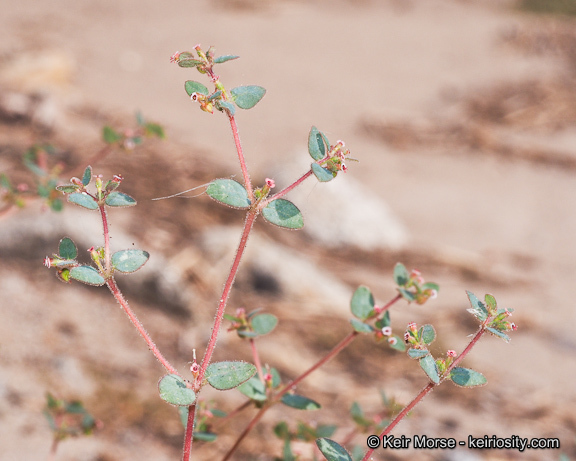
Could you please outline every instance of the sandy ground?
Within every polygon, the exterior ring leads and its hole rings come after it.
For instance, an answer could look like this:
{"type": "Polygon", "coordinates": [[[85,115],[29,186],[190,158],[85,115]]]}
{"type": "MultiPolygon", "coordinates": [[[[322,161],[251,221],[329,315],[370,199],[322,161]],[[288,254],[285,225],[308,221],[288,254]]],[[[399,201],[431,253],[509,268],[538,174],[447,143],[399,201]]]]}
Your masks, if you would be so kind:
{"type": "MultiPolygon", "coordinates": [[[[479,390],[444,389],[431,396],[396,430],[399,434],[560,437],[562,449],[541,452],[489,451],[432,452],[419,455],[433,459],[559,459],[560,453],[575,457],[576,314],[572,304],[576,266],[576,183],[576,70],[574,21],[519,13],[510,2],[475,1],[369,1],[356,2],[226,1],[5,1],[0,18],[0,89],[42,94],[53,106],[52,131],[31,128],[25,124],[3,124],[0,171],[18,175],[13,161],[18,150],[42,137],[61,143],[84,160],[93,153],[102,124],[112,119],[124,123],[135,109],[165,126],[170,140],[154,145],[144,155],[105,160],[102,169],[121,168],[125,177],[140,177],[132,187],[145,198],[173,193],[219,175],[238,174],[228,125],[220,114],[206,115],[190,104],[183,90],[183,80],[202,78],[167,61],[174,52],[213,44],[221,54],[239,54],[241,59],[222,66],[220,76],[227,85],[259,84],[269,91],[254,111],[238,113],[238,122],[252,176],[260,180],[288,160],[307,168],[306,136],[313,124],[335,139],[344,139],[359,163],[351,164],[348,176],[361,181],[366,195],[384,201],[405,230],[405,242],[398,248],[366,250],[318,248],[308,235],[282,234],[257,227],[263,237],[299,251],[303,260],[312,260],[348,290],[366,282],[382,302],[391,296],[390,272],[395,261],[404,257],[442,285],[439,299],[424,311],[411,307],[398,313],[399,321],[433,322],[442,333],[442,346],[461,349],[473,327],[462,312],[466,305],[464,290],[494,294],[502,306],[513,308],[519,329],[509,346],[493,338],[482,342],[467,363],[487,374],[489,385],[479,390]]],[[[179,424],[143,423],[167,418],[156,401],[153,388],[160,371],[121,315],[110,320],[103,314],[86,312],[87,307],[114,304],[108,297],[46,281],[48,274],[34,265],[56,246],[5,240],[0,255],[1,285],[0,460],[45,460],[51,437],[40,412],[46,390],[80,397],[94,405],[107,428],[92,438],[64,442],[58,460],[178,459],[179,424]],[[128,397],[123,388],[138,385],[138,397],[128,397]],[[15,249],[30,248],[23,261],[15,249]]],[[[223,211],[212,221],[199,199],[190,205],[199,219],[184,218],[174,204],[146,205],[136,220],[150,219],[152,224],[135,225],[130,219],[118,223],[128,239],[139,239],[169,259],[178,254],[170,244],[176,242],[195,252],[204,225],[241,222],[223,211]],[[184,232],[193,232],[193,244],[184,240],[184,232]]],[[[355,349],[349,358],[365,365],[351,373],[344,359],[330,370],[345,373],[341,384],[328,394],[332,404],[345,410],[355,398],[372,406],[379,386],[406,403],[424,382],[409,364],[397,365],[408,374],[365,384],[378,368],[357,358],[371,354],[373,344],[355,349]]],[[[190,349],[181,318],[150,308],[143,313],[151,329],[184,366],[190,349]]],[[[269,459],[280,454],[281,443],[271,435],[272,418],[254,437],[237,459],[269,459]]],[[[287,324],[286,340],[306,317],[326,322],[321,313],[285,311],[287,299],[263,297],[287,324]]],[[[34,207],[3,219],[4,239],[19,225],[34,230],[48,225],[34,207]]],[[[198,300],[216,299],[222,278],[201,290],[201,272],[188,281],[198,300]]],[[[204,447],[197,459],[218,459],[234,439],[225,435],[216,448],[204,447]]],[[[306,347],[330,347],[311,340],[301,351],[280,351],[306,363],[306,347]]],[[[345,314],[334,318],[334,343],[345,328],[345,314]]],[[[414,453],[378,453],[374,459],[406,459],[414,453]]],[[[238,286],[248,299],[261,302],[247,282],[238,286]]],[[[309,388],[319,393],[330,380],[324,375],[309,388]]],[[[344,418],[336,409],[321,419],[344,418]]],[[[282,358],[284,369],[292,373],[291,360],[282,358]]],[[[304,195],[303,211],[313,210],[304,195]]],[[[223,340],[223,351],[236,347],[223,340]]],[[[200,327],[190,334],[197,343],[200,327]]],[[[211,315],[195,314],[197,322],[211,315]]]]}

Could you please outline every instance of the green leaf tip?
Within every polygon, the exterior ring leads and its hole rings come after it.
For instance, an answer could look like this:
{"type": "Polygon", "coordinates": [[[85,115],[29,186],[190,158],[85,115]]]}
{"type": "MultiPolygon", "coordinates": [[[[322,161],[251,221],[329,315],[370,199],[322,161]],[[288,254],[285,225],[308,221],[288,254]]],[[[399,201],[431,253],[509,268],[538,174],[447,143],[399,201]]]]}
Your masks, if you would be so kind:
{"type": "Polygon", "coordinates": [[[75,192],[68,195],[68,201],[75,204],[90,210],[96,210],[99,208],[98,204],[94,198],[84,192],[75,192]]]}
{"type": "Polygon", "coordinates": [[[134,206],[138,203],[134,198],[124,193],[116,191],[112,191],[106,198],[105,202],[107,206],[114,207],[127,207],[134,206]]]}
{"type": "Polygon", "coordinates": [[[438,384],[440,381],[438,370],[436,363],[432,355],[429,354],[418,360],[421,367],[433,383],[438,384]]]}
{"type": "Polygon", "coordinates": [[[87,166],[83,174],[82,183],[84,186],[88,186],[90,184],[92,176],[92,168],[91,166],[87,166]]]}
{"type": "Polygon", "coordinates": [[[324,158],[326,154],[326,148],[324,138],[321,133],[317,128],[313,126],[309,132],[308,143],[308,150],[311,157],[316,161],[318,161],[324,158]]]}
{"type": "Polygon", "coordinates": [[[72,267],[69,272],[70,278],[89,285],[96,286],[100,286],[105,284],[107,282],[105,280],[95,268],[91,266],[79,266],[75,267],[72,267]]]}
{"type": "Polygon", "coordinates": [[[372,313],[373,315],[375,303],[373,295],[369,288],[365,286],[360,286],[354,293],[351,300],[350,305],[352,314],[356,317],[362,320],[368,319],[372,313]]]}
{"type": "Polygon", "coordinates": [[[72,260],[76,259],[78,253],[77,248],[74,242],[69,237],[65,237],[60,240],[59,245],[59,256],[63,259],[72,260]]]}
{"type": "Polygon", "coordinates": [[[463,387],[472,387],[481,386],[487,383],[487,379],[480,373],[470,369],[458,367],[455,367],[450,373],[450,378],[454,384],[463,387]]]}
{"type": "Polygon", "coordinates": [[[161,378],[158,384],[159,393],[161,398],[165,401],[173,405],[180,406],[190,406],[195,402],[196,396],[193,390],[188,388],[185,381],[180,377],[174,374],[168,374],[161,378]]]}
{"type": "Polygon", "coordinates": [[[278,318],[272,314],[266,313],[262,314],[258,314],[251,319],[251,324],[254,331],[256,333],[259,335],[265,335],[269,333],[274,330],[278,323],[278,318]]]}
{"type": "Polygon", "coordinates": [[[312,163],[311,165],[311,169],[314,174],[318,180],[318,181],[323,182],[328,182],[335,178],[336,174],[316,163],[312,163]]]}
{"type": "Polygon", "coordinates": [[[316,410],[321,408],[321,405],[313,400],[303,396],[295,394],[285,394],[281,399],[282,403],[293,408],[304,410],[316,410]]]}
{"type": "Polygon", "coordinates": [[[280,227],[291,229],[299,229],[304,226],[303,217],[299,209],[290,201],[283,199],[276,199],[269,203],[262,211],[262,215],[267,221],[280,227]]]}
{"type": "Polygon", "coordinates": [[[195,93],[199,93],[203,95],[208,96],[209,95],[209,91],[207,87],[201,83],[194,81],[189,80],[185,82],[185,90],[189,97],[190,96],[195,93]]]}

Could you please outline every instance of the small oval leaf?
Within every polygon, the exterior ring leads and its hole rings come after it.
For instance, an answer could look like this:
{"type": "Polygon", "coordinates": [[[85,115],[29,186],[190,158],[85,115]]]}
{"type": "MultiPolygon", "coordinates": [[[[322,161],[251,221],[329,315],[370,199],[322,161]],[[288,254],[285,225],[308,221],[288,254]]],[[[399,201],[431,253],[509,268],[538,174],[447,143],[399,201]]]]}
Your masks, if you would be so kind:
{"type": "Polygon", "coordinates": [[[313,126],[309,132],[308,143],[308,148],[310,156],[316,161],[320,160],[326,156],[326,150],[322,135],[317,128],[313,126]]]}
{"type": "Polygon", "coordinates": [[[59,256],[64,259],[74,260],[77,256],[78,252],[77,253],[77,248],[74,242],[69,237],[65,237],[60,240],[59,245],[59,256]]]}
{"type": "Polygon", "coordinates": [[[232,179],[216,179],[210,183],[206,190],[206,193],[215,200],[233,207],[243,209],[250,207],[250,200],[247,192],[243,185],[232,179]]]}
{"type": "Polygon", "coordinates": [[[105,280],[94,267],[90,266],[78,266],[70,269],[70,278],[71,278],[86,284],[96,286],[100,286],[105,284],[105,280]]]}
{"type": "Polygon", "coordinates": [[[397,263],[394,268],[394,279],[396,284],[401,287],[405,286],[408,283],[410,276],[405,266],[401,263],[397,263]]]}
{"type": "Polygon", "coordinates": [[[68,197],[68,201],[77,205],[81,206],[90,210],[98,210],[98,204],[94,198],[83,192],[77,192],[69,195],[68,197]]]}
{"type": "Polygon", "coordinates": [[[283,199],[276,199],[268,204],[262,211],[263,217],[269,222],[278,226],[291,229],[299,229],[303,227],[303,217],[299,209],[290,201],[283,199]]]}
{"type": "Polygon", "coordinates": [[[327,169],[316,163],[312,163],[311,165],[311,169],[314,174],[319,181],[322,182],[328,182],[335,178],[335,176],[332,172],[327,169]]]}
{"type": "Polygon", "coordinates": [[[214,362],[208,366],[205,377],[210,385],[216,389],[221,390],[228,390],[239,386],[251,378],[257,371],[255,365],[245,362],[214,362]]]}
{"type": "Polygon", "coordinates": [[[190,406],[195,402],[196,396],[193,390],[188,388],[184,380],[180,377],[174,374],[169,374],[162,377],[159,382],[158,385],[160,397],[165,401],[173,405],[180,406],[190,406]]]}
{"type": "Polygon", "coordinates": [[[134,272],[141,268],[146,263],[150,256],[148,252],[142,250],[132,249],[127,250],[122,250],[114,253],[111,258],[111,261],[116,270],[123,273],[129,273],[134,272]]]}
{"type": "Polygon", "coordinates": [[[216,108],[219,110],[226,110],[230,116],[234,116],[236,108],[235,107],[231,102],[222,100],[218,100],[220,101],[216,101],[216,108]]]}
{"type": "Polygon", "coordinates": [[[332,440],[327,438],[316,438],[316,444],[319,449],[324,456],[328,461],[352,461],[352,459],[348,452],[340,445],[332,440]]]}
{"type": "Polygon", "coordinates": [[[251,323],[253,330],[259,335],[265,335],[269,333],[274,330],[278,323],[278,318],[271,314],[265,313],[257,315],[252,318],[251,323]]]}
{"type": "Polygon", "coordinates": [[[352,297],[350,305],[352,314],[356,317],[362,320],[367,319],[374,311],[374,307],[375,303],[374,298],[369,288],[365,286],[360,286],[354,293],[352,297]]]}
{"type": "Polygon", "coordinates": [[[133,206],[137,204],[136,200],[130,196],[122,192],[112,191],[106,198],[105,202],[107,206],[114,207],[126,207],[133,206]]]}
{"type": "Polygon", "coordinates": [[[55,189],[61,192],[66,193],[72,193],[77,192],[80,186],[79,186],[72,184],[66,184],[64,185],[56,186],[56,188],[55,189]]]}
{"type": "Polygon", "coordinates": [[[454,384],[463,387],[470,387],[481,386],[486,384],[487,380],[483,374],[467,368],[455,367],[450,373],[450,378],[454,384]]]}
{"type": "Polygon", "coordinates": [[[244,109],[249,109],[253,107],[262,99],[266,92],[265,88],[260,86],[252,85],[250,86],[244,86],[233,88],[230,92],[233,100],[238,107],[244,109]]]}
{"type": "Polygon", "coordinates": [[[313,400],[303,396],[295,394],[286,394],[281,398],[281,402],[286,405],[297,409],[306,410],[316,410],[321,408],[321,405],[313,400]]]}
{"type": "Polygon", "coordinates": [[[201,83],[189,80],[185,82],[185,87],[186,93],[190,96],[194,93],[199,93],[208,96],[209,92],[208,88],[201,83]]]}
{"type": "Polygon", "coordinates": [[[88,186],[90,183],[92,176],[92,168],[91,166],[87,166],[83,174],[82,183],[84,186],[88,186]]]}
{"type": "Polygon", "coordinates": [[[432,355],[429,354],[419,360],[419,363],[421,367],[425,372],[433,383],[438,384],[440,380],[438,372],[438,368],[432,355]]]}
{"type": "Polygon", "coordinates": [[[434,341],[436,334],[434,329],[432,325],[428,324],[422,326],[419,332],[419,336],[424,343],[428,345],[432,343],[434,341]]]}

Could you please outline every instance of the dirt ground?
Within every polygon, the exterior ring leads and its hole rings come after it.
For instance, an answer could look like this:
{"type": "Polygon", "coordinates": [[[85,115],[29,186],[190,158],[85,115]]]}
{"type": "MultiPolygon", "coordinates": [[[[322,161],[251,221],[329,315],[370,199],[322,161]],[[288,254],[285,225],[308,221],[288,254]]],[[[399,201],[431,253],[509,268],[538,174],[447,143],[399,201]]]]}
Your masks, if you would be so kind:
{"type": "MultiPolygon", "coordinates": [[[[401,333],[407,322],[433,323],[439,335],[434,351],[462,350],[475,327],[467,308],[466,291],[493,294],[501,306],[515,309],[513,320],[519,327],[509,345],[495,338],[484,338],[464,363],[486,375],[488,386],[467,391],[444,383],[395,429],[394,435],[442,437],[558,437],[560,450],[494,450],[376,451],[374,460],[543,460],[576,459],[576,311],[572,303],[576,272],[576,20],[522,12],[512,2],[447,0],[284,1],[280,0],[134,1],[5,0],[0,17],[0,170],[16,182],[31,182],[19,158],[35,142],[49,142],[58,147],[58,155],[77,177],[101,146],[102,125],[130,126],[135,110],[166,127],[167,141],[152,140],[131,154],[117,152],[93,166],[106,175],[123,173],[123,189],[140,201],[136,208],[111,212],[113,243],[120,249],[135,245],[152,253],[151,261],[134,277],[119,277],[119,284],[160,348],[184,371],[194,348],[203,351],[243,214],[217,206],[206,197],[150,201],[224,176],[240,175],[226,118],[201,112],[185,96],[183,81],[203,79],[197,72],[168,63],[173,52],[214,45],[218,54],[238,54],[241,59],[220,66],[220,78],[229,87],[257,83],[268,91],[255,109],[239,113],[237,119],[250,171],[257,184],[272,176],[280,186],[307,167],[306,139],[312,124],[326,132],[331,140],[343,139],[359,162],[351,164],[339,190],[311,182],[295,200],[310,224],[308,231],[288,232],[258,222],[228,310],[263,307],[281,318],[277,332],[261,341],[263,361],[278,369],[286,381],[297,376],[349,332],[349,296],[360,283],[370,286],[380,304],[395,296],[391,273],[398,260],[441,285],[439,297],[424,307],[398,306],[392,310],[393,328],[401,333]],[[315,216],[325,219],[314,234],[315,216]]],[[[70,205],[60,214],[43,211],[39,201],[0,216],[0,461],[47,460],[52,435],[42,414],[46,391],[67,399],[80,398],[103,425],[92,437],[63,441],[55,459],[102,461],[179,459],[183,431],[175,411],[157,397],[156,384],[163,371],[105,289],[60,284],[40,263],[65,234],[75,238],[81,250],[100,243],[101,233],[94,216],[70,205]]],[[[380,409],[379,389],[405,405],[427,382],[416,363],[365,337],[297,389],[324,405],[311,415],[276,407],[237,452],[237,460],[269,460],[281,455],[282,443],[271,430],[283,418],[295,428],[298,419],[340,426],[333,438],[341,441],[353,426],[347,411],[355,400],[371,415],[380,409]]],[[[216,443],[199,445],[193,459],[220,459],[246,424],[240,416],[223,425],[216,443]]],[[[250,359],[249,348],[224,331],[215,359],[250,359]]],[[[214,393],[205,394],[227,412],[244,402],[238,392],[214,393]]],[[[298,447],[304,459],[312,459],[308,447],[298,447]]]]}

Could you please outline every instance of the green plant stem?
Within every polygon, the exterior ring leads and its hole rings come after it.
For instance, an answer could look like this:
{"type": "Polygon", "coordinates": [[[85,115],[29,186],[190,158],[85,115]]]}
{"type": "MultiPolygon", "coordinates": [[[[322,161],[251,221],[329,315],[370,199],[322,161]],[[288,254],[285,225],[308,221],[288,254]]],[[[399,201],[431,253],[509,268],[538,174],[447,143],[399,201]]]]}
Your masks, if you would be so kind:
{"type": "Polygon", "coordinates": [[[246,247],[247,241],[257,215],[257,211],[250,210],[247,215],[244,227],[238,248],[228,277],[225,284],[219,303],[214,323],[211,334],[202,362],[198,376],[195,380],[194,391],[200,391],[206,370],[211,360],[224,314],[228,298],[237,273],[242,256],[246,247]]]}
{"type": "Polygon", "coordinates": [[[193,441],[193,433],[195,417],[196,409],[196,402],[188,407],[188,415],[185,434],[183,450],[182,461],[189,461],[191,453],[193,441]]]}
{"type": "Polygon", "coordinates": [[[177,370],[171,365],[169,361],[165,359],[141,323],[138,319],[119,289],[113,277],[111,277],[106,280],[106,284],[111,292],[140,334],[143,337],[152,353],[168,372],[180,376],[177,370]]]}
{"type": "MultiPolygon", "coordinates": [[[[416,405],[422,401],[425,396],[431,392],[434,388],[442,383],[449,375],[452,369],[456,367],[471,350],[486,331],[482,325],[467,346],[448,368],[443,375],[438,384],[431,382],[419,392],[419,393],[391,422],[381,433],[379,436],[380,440],[385,436],[389,434],[392,430],[416,405]]],[[[369,449],[364,456],[363,461],[369,461],[371,456],[375,449],[369,449]]]]}

